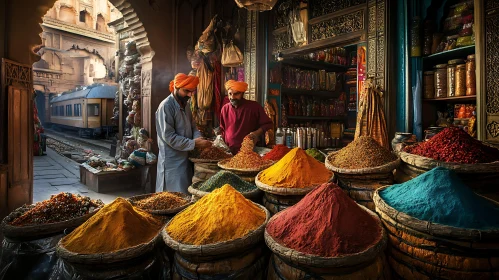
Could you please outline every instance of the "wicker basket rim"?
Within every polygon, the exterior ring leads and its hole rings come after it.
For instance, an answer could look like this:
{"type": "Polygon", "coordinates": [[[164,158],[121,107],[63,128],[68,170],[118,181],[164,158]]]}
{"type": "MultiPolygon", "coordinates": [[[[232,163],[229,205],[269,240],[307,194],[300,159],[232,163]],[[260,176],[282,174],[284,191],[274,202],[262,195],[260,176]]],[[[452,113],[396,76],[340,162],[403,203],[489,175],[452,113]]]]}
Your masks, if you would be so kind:
{"type": "Polygon", "coordinates": [[[216,164],[221,161],[226,159],[206,159],[194,158],[190,157],[188,158],[191,162],[196,163],[211,163],[216,164]]]}
{"type": "MultiPolygon", "coordinates": [[[[389,217],[398,223],[402,224],[410,229],[431,235],[445,237],[456,237],[463,239],[475,240],[483,235],[495,236],[499,239],[499,229],[495,230],[485,230],[461,228],[440,224],[418,219],[407,214],[399,211],[387,204],[379,194],[382,191],[391,186],[389,185],[378,188],[373,195],[373,201],[376,207],[376,212],[382,212],[389,217]],[[381,210],[380,207],[384,207],[397,215],[394,216],[391,214],[381,210]],[[449,232],[449,235],[443,234],[443,232],[449,232]],[[402,219],[408,220],[404,222],[402,219]],[[462,235],[458,233],[462,231],[462,235]]],[[[499,202],[480,196],[498,205],[499,207],[499,202]]]]}
{"type": "MultiPolygon", "coordinates": [[[[321,184],[317,184],[309,187],[301,188],[294,188],[274,187],[266,184],[260,181],[259,178],[261,174],[264,171],[260,171],[255,178],[255,183],[257,187],[261,190],[265,192],[274,194],[279,195],[305,195],[321,184]]],[[[331,182],[333,180],[334,176],[334,174],[329,181],[327,182],[331,182]]]]}
{"type": "MultiPolygon", "coordinates": [[[[316,255],[308,254],[286,247],[275,240],[266,230],[265,233],[265,240],[272,252],[292,262],[304,265],[308,265],[315,264],[322,267],[334,267],[351,266],[363,263],[371,260],[377,257],[381,251],[383,251],[387,243],[387,237],[381,221],[377,214],[360,204],[357,205],[374,217],[378,224],[381,230],[379,237],[370,247],[361,252],[353,254],[345,255],[338,257],[324,257],[316,255]],[[290,252],[289,254],[283,255],[280,253],[283,252],[290,252]]],[[[283,212],[281,211],[273,216],[269,221],[269,223],[278,217],[283,212]]]]}
{"type": "Polygon", "coordinates": [[[244,173],[252,173],[259,172],[270,167],[271,166],[275,163],[274,161],[270,161],[266,164],[265,164],[258,168],[247,169],[235,168],[226,167],[225,165],[229,159],[226,159],[219,162],[218,161],[218,166],[223,169],[226,170],[244,173]]]}
{"type": "MultiPolygon", "coordinates": [[[[206,181],[199,181],[192,184],[192,185],[188,187],[188,192],[193,195],[200,197],[202,197],[211,193],[212,192],[208,192],[200,190],[199,189],[200,184],[204,183],[206,181]]],[[[249,195],[254,195],[260,192],[260,191],[258,188],[254,188],[256,189],[248,192],[240,192],[244,197],[246,195],[251,196],[249,195]]]]}
{"type": "MultiPolygon", "coordinates": [[[[348,169],[336,167],[331,164],[330,158],[336,155],[340,151],[336,151],[332,153],[327,157],[326,156],[325,164],[328,169],[334,172],[342,174],[360,174],[381,173],[390,172],[397,168],[401,164],[401,159],[397,156],[397,159],[380,166],[366,168],[354,169],[348,169]]],[[[396,155],[396,154],[392,152],[393,155],[396,155]]]]}
{"type": "Polygon", "coordinates": [[[188,201],[188,203],[179,207],[174,208],[165,210],[153,210],[143,209],[137,206],[136,203],[138,201],[152,196],[156,193],[137,195],[138,196],[133,196],[127,199],[133,206],[151,214],[160,215],[164,215],[173,214],[177,213],[182,210],[193,204],[192,197],[186,194],[185,194],[178,192],[171,192],[174,194],[188,201]]]}
{"type": "Polygon", "coordinates": [[[182,254],[188,255],[192,255],[194,254],[200,257],[205,256],[209,256],[218,254],[222,254],[242,248],[245,248],[252,245],[262,239],[263,239],[263,233],[265,229],[266,225],[270,218],[270,213],[264,206],[250,201],[264,211],[266,215],[266,219],[259,227],[252,231],[251,231],[245,236],[231,240],[212,244],[196,245],[184,244],[173,239],[168,233],[166,229],[173,219],[168,222],[162,230],[161,234],[166,245],[182,254]],[[254,237],[258,237],[260,234],[262,238],[256,238],[253,240],[254,237]]]}
{"type": "Polygon", "coordinates": [[[486,163],[467,164],[452,162],[447,162],[439,161],[434,159],[413,154],[401,151],[399,153],[400,158],[404,163],[426,169],[430,170],[435,167],[444,167],[452,170],[464,172],[465,171],[480,173],[486,173],[499,172],[499,161],[497,161],[486,163]],[[412,160],[417,161],[422,161],[424,165],[411,163],[412,160]]]}
{"type": "Polygon", "coordinates": [[[121,249],[116,251],[104,253],[90,254],[82,254],[73,252],[66,249],[62,242],[64,238],[59,241],[56,248],[56,252],[59,257],[71,263],[88,264],[109,263],[113,263],[125,261],[130,260],[149,252],[152,251],[155,245],[159,241],[161,237],[160,233],[164,226],[158,231],[158,234],[146,243],[142,243],[128,248],[121,249]]]}
{"type": "MultiPolygon", "coordinates": [[[[87,220],[98,212],[102,207],[102,206],[89,213],[88,213],[83,216],[60,222],[43,224],[39,225],[15,226],[8,224],[12,218],[11,214],[12,215],[14,211],[4,218],[0,226],[3,234],[7,237],[31,237],[61,232],[65,229],[79,226],[87,220]]],[[[26,212],[31,209],[27,209],[22,213],[26,212]]],[[[23,207],[20,207],[15,210],[18,210],[23,207]]]]}

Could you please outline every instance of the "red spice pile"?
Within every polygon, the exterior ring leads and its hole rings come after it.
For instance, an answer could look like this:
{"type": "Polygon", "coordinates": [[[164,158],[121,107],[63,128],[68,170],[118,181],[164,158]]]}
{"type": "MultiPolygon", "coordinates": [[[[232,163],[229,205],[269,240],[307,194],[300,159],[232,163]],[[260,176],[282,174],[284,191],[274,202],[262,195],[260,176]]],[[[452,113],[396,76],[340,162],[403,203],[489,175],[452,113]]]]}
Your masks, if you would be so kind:
{"type": "Polygon", "coordinates": [[[287,247],[303,253],[325,257],[335,257],[353,254],[364,251],[373,245],[381,237],[381,227],[376,219],[360,207],[336,185],[332,183],[325,183],[306,195],[300,202],[278,214],[277,218],[270,222],[267,226],[267,232],[277,241],[287,247]]]}
{"type": "Polygon", "coordinates": [[[265,155],[264,155],[263,159],[270,160],[278,161],[279,160],[287,154],[291,149],[284,145],[280,144],[276,145],[275,145],[272,150],[265,155]]]}
{"type": "Polygon", "coordinates": [[[451,127],[445,129],[431,138],[430,140],[410,146],[405,147],[403,151],[413,154],[441,161],[471,164],[476,163],[487,163],[497,161],[499,160],[499,150],[485,145],[472,137],[461,129],[455,127],[451,127]]]}

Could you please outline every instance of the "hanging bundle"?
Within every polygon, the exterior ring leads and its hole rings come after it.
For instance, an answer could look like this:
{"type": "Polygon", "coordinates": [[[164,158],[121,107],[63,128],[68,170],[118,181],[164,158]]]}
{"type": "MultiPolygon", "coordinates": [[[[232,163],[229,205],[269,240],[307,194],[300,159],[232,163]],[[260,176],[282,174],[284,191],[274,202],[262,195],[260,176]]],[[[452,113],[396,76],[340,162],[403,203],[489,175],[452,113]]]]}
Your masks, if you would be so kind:
{"type": "Polygon", "coordinates": [[[383,104],[382,91],[374,86],[370,80],[366,81],[367,92],[361,99],[359,103],[359,110],[357,120],[355,135],[355,140],[360,136],[369,136],[376,140],[379,144],[387,149],[389,149],[388,135],[386,125],[386,121],[383,104]]]}
{"type": "Polygon", "coordinates": [[[208,70],[208,65],[206,65],[207,61],[203,61],[198,69],[197,74],[199,78],[199,83],[197,89],[196,97],[197,109],[197,123],[202,124],[207,118],[207,114],[211,107],[213,99],[213,93],[214,89],[213,84],[213,71],[208,70]]]}
{"type": "Polygon", "coordinates": [[[224,44],[222,56],[222,65],[225,67],[235,67],[241,65],[243,62],[243,55],[239,48],[234,44],[232,40],[226,44],[224,44]]]}

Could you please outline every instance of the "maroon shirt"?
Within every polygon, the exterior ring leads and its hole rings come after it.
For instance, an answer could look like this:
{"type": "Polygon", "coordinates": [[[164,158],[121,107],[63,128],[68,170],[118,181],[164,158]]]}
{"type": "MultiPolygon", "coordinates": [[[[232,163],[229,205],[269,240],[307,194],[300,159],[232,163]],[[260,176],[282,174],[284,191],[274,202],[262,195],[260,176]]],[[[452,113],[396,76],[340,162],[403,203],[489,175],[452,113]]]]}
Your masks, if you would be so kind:
{"type": "Polygon", "coordinates": [[[265,113],[264,109],[259,103],[250,100],[242,99],[240,104],[237,109],[229,103],[224,105],[221,110],[220,129],[224,140],[231,150],[234,155],[239,151],[244,137],[261,127],[264,133],[273,127],[273,124],[271,120],[265,113]]]}

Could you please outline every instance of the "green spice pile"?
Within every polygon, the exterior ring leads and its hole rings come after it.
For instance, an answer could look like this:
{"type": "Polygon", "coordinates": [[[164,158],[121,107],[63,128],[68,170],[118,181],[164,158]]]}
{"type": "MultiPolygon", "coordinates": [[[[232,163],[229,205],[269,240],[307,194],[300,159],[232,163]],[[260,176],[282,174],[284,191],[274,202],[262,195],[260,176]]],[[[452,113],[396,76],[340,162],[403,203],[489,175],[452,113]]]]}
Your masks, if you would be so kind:
{"type": "Polygon", "coordinates": [[[230,185],[238,191],[243,193],[253,191],[256,189],[256,186],[250,183],[245,181],[235,174],[229,171],[222,170],[217,173],[202,184],[199,188],[200,191],[210,192],[218,188],[220,188],[226,184],[230,185]]]}
{"type": "Polygon", "coordinates": [[[181,197],[180,193],[160,192],[161,193],[156,193],[151,196],[135,202],[136,206],[144,210],[165,210],[174,209],[186,205],[189,201],[181,197]]]}
{"type": "Polygon", "coordinates": [[[307,149],[306,152],[308,155],[314,158],[320,162],[324,162],[325,161],[325,157],[318,149],[314,148],[309,148],[311,149],[307,149]]]}
{"type": "Polygon", "coordinates": [[[361,136],[339,151],[335,154],[331,154],[328,158],[329,162],[335,167],[347,169],[357,169],[375,167],[384,165],[397,159],[397,157],[383,147],[379,145],[377,141],[368,136],[361,136]]]}
{"type": "Polygon", "coordinates": [[[56,195],[52,195],[50,199],[37,203],[28,211],[13,220],[10,224],[14,226],[20,226],[35,225],[61,222],[81,217],[104,205],[103,201],[97,200],[92,200],[88,197],[79,194],[75,195],[71,193],[60,193],[56,195]]]}

